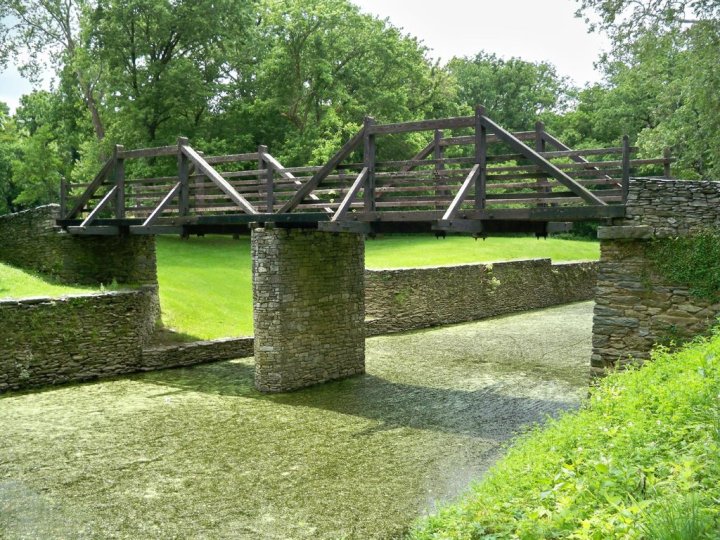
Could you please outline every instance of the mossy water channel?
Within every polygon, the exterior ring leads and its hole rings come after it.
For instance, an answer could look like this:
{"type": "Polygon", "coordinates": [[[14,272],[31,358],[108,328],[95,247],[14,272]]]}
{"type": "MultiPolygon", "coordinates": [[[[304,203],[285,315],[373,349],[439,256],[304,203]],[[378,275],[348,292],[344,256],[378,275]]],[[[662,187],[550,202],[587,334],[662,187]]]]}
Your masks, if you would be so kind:
{"type": "Polygon", "coordinates": [[[281,395],[262,395],[252,388],[252,359],[223,362],[0,397],[0,538],[391,538],[400,536],[413,520],[460,493],[498,457],[505,442],[523,426],[577,405],[587,392],[592,303],[581,303],[462,325],[367,340],[367,375],[281,395]]]}

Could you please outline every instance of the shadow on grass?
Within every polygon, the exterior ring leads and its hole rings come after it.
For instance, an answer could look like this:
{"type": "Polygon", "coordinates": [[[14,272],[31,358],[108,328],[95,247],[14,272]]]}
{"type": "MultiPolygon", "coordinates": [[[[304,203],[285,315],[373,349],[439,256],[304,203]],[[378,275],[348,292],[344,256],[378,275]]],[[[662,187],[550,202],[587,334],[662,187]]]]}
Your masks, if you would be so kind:
{"type": "Polygon", "coordinates": [[[374,420],[380,423],[367,432],[406,428],[430,430],[493,440],[503,440],[527,424],[538,422],[569,407],[570,403],[552,398],[550,387],[543,390],[542,385],[533,389],[534,396],[515,396],[507,394],[511,385],[494,383],[472,391],[414,385],[394,382],[369,374],[322,384],[293,392],[278,394],[263,394],[253,388],[254,366],[248,362],[229,361],[187,368],[141,374],[142,382],[160,385],[184,391],[261,400],[283,406],[315,408],[374,420]]]}

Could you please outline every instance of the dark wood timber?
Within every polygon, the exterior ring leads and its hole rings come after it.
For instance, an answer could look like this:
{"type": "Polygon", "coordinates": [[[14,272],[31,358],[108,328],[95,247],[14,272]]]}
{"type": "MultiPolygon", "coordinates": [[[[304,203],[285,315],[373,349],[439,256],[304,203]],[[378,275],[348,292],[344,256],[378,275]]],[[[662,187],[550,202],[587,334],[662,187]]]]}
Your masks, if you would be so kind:
{"type": "Polygon", "coordinates": [[[179,193],[182,188],[182,182],[178,182],[165,196],[142,224],[141,227],[148,227],[159,217],[162,212],[176,195],[179,193]]]}
{"type": "Polygon", "coordinates": [[[60,192],[59,196],[60,202],[60,212],[59,214],[62,219],[66,218],[67,208],[68,184],[65,178],[63,176],[60,181],[60,192]]]}
{"type": "MultiPolygon", "coordinates": [[[[272,156],[265,151],[262,155],[265,162],[276,171],[284,178],[291,181],[298,186],[302,186],[302,181],[296,177],[284,167],[272,156]]],[[[319,202],[320,198],[313,193],[309,193],[308,198],[311,200],[319,202]]],[[[332,215],[332,210],[327,207],[326,212],[332,215]]]]}
{"type": "Polygon", "coordinates": [[[101,169],[85,191],[80,196],[71,210],[66,217],[71,219],[76,217],[84,208],[90,199],[105,180],[112,169],[114,165],[114,161],[111,157],[105,163],[101,169]]]}
{"type": "Polygon", "coordinates": [[[183,152],[183,148],[187,146],[189,142],[186,137],[179,137],[177,141],[177,146],[178,174],[180,186],[178,208],[180,215],[188,215],[190,207],[189,194],[189,161],[187,155],[183,152]]]}
{"type": "Polygon", "coordinates": [[[114,159],[115,163],[114,170],[114,182],[117,187],[115,203],[115,214],[116,218],[121,219],[125,217],[125,177],[124,158],[120,157],[125,148],[121,145],[115,145],[114,152],[114,159]]]}
{"type": "Polygon", "coordinates": [[[452,220],[457,214],[471,187],[473,187],[480,169],[480,164],[476,164],[472,169],[460,188],[452,202],[443,215],[441,220],[452,220]]]}
{"type": "Polygon", "coordinates": [[[364,121],[364,136],[363,140],[364,146],[364,169],[367,169],[366,173],[364,193],[364,207],[365,211],[374,211],[375,207],[375,171],[376,151],[375,136],[370,132],[376,123],[372,117],[366,117],[364,121]]]}
{"type": "Polygon", "coordinates": [[[671,179],[671,161],[672,163],[671,155],[671,151],[670,147],[665,147],[663,153],[664,162],[663,163],[663,174],[664,178],[671,179]]]}
{"type": "Polygon", "coordinates": [[[375,124],[370,128],[369,135],[384,134],[394,134],[411,132],[416,131],[426,131],[438,129],[452,129],[474,127],[474,117],[462,117],[439,119],[408,122],[389,124],[375,124]]]}
{"type": "MultiPolygon", "coordinates": [[[[433,153],[437,145],[437,140],[435,139],[429,143],[414,156],[411,158],[410,162],[419,162],[423,160],[428,156],[433,153]]],[[[416,166],[411,164],[408,165],[404,165],[401,167],[401,171],[409,171],[416,166]]],[[[435,133],[439,133],[437,129],[435,133]]],[[[435,158],[437,159],[437,151],[435,158]]]]}
{"type": "Polygon", "coordinates": [[[142,149],[128,150],[124,150],[118,157],[123,159],[140,158],[151,157],[172,156],[176,154],[177,150],[177,146],[166,146],[164,147],[146,148],[142,149]]]}
{"type": "Polygon", "coordinates": [[[80,225],[81,228],[87,227],[108,204],[112,200],[114,196],[117,191],[117,186],[113,186],[100,201],[80,225]]]}
{"type": "MultiPolygon", "coordinates": [[[[565,157],[563,156],[557,155],[562,152],[567,152],[567,157],[570,157],[573,162],[587,164],[591,163],[581,155],[592,155],[592,151],[573,151],[572,149],[543,129],[543,139],[551,144],[561,152],[556,152],[546,153],[545,157],[565,157]]],[[[614,152],[614,148],[607,149],[610,153],[622,153],[622,147],[621,147],[614,152]]],[[[597,166],[593,166],[592,170],[599,170],[597,166]]],[[[606,175],[607,180],[611,178],[606,175]]]]}
{"type": "Polygon", "coordinates": [[[475,178],[475,201],[474,205],[476,209],[482,209],[485,205],[487,169],[486,171],[487,153],[487,131],[482,119],[485,114],[485,107],[478,105],[475,110],[475,162],[478,168],[475,178]]]}
{"type": "Polygon", "coordinates": [[[348,211],[354,199],[359,191],[365,184],[368,173],[368,168],[363,168],[359,175],[353,183],[337,210],[331,219],[331,222],[337,222],[343,218],[348,211]]]}
{"type": "Polygon", "coordinates": [[[312,178],[299,189],[297,193],[278,210],[277,213],[283,213],[290,212],[325,179],[325,177],[355,150],[364,137],[364,130],[360,130],[357,134],[340,149],[323,167],[314,174],[312,178]]]}
{"type": "Polygon", "coordinates": [[[243,197],[211,166],[189,146],[182,146],[182,153],[195,163],[196,168],[201,171],[221,189],[232,201],[249,214],[256,214],[257,212],[253,206],[243,197]]]}
{"type": "Polygon", "coordinates": [[[573,191],[585,201],[591,204],[605,207],[606,203],[582,186],[576,182],[569,176],[512,135],[512,134],[502,128],[486,116],[484,114],[481,119],[484,126],[494,133],[514,150],[524,154],[528,160],[540,166],[558,181],[573,191]]]}
{"type": "Polygon", "coordinates": [[[629,139],[628,135],[624,135],[622,139],[622,146],[623,150],[622,157],[622,185],[623,201],[626,201],[629,190],[630,174],[630,152],[629,139]]]}
{"type": "Polygon", "coordinates": [[[265,169],[265,202],[266,212],[272,213],[274,209],[275,200],[274,169],[268,165],[264,157],[264,154],[268,153],[268,148],[264,145],[258,145],[258,170],[262,170],[265,169]]]}
{"type": "Polygon", "coordinates": [[[435,130],[433,142],[433,156],[436,162],[434,169],[435,175],[435,194],[436,198],[449,195],[450,194],[447,190],[440,187],[444,182],[441,175],[446,165],[442,161],[444,157],[444,148],[439,144],[443,137],[443,130],[435,130]]]}

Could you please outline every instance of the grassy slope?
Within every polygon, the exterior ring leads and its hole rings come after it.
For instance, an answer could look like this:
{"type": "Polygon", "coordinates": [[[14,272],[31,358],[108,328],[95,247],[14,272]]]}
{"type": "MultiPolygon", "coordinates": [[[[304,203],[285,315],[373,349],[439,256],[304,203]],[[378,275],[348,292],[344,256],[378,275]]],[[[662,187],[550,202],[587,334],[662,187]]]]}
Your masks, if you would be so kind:
{"type": "Polygon", "coordinates": [[[9,298],[21,298],[43,296],[58,296],[72,294],[80,294],[97,291],[97,288],[64,285],[56,283],[46,278],[0,263],[0,299],[9,298]]]}
{"type": "MultiPolygon", "coordinates": [[[[227,336],[252,334],[252,303],[250,247],[248,238],[234,239],[218,236],[182,240],[177,237],[158,237],[158,268],[163,319],[166,325],[180,331],[207,339],[227,336]]],[[[366,265],[371,268],[387,268],[411,266],[426,266],[526,258],[549,257],[556,260],[598,259],[599,249],[597,242],[562,240],[556,239],[540,240],[530,237],[491,238],[475,241],[466,237],[449,237],[442,241],[430,236],[398,236],[366,241],[366,265]]]]}
{"type": "Polygon", "coordinates": [[[415,539],[545,538],[601,539],[622,538],[690,539],[720,538],[720,334],[710,341],[695,343],[674,354],[656,353],[653,362],[640,370],[615,374],[603,380],[586,407],[520,439],[507,456],[460,502],[421,523],[411,537],[415,539]]]}

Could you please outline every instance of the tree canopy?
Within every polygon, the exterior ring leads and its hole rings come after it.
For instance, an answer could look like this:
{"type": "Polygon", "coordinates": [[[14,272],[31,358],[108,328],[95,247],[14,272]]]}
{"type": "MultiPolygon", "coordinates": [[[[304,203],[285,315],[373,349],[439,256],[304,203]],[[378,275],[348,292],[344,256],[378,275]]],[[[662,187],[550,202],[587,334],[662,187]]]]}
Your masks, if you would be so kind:
{"type": "MultiPolygon", "coordinates": [[[[13,61],[31,81],[50,69],[54,74],[53,87],[24,96],[15,114],[0,105],[0,213],[54,200],[60,177],[87,181],[115,142],[130,147],[171,144],[182,134],[209,151],[252,151],[263,143],[287,165],[322,163],[358,129],[367,114],[383,122],[469,114],[475,104],[483,103],[491,116],[510,129],[530,129],[538,118],[572,146],[597,145],[616,146],[625,132],[645,153],[656,155],[669,145],[679,157],[677,174],[689,178],[717,177],[720,170],[720,69],[720,7],[711,0],[651,0],[641,3],[629,1],[577,0],[578,16],[585,18],[589,29],[610,34],[614,48],[599,61],[605,81],[581,89],[573,87],[549,62],[530,62],[485,51],[439,65],[421,42],[388,22],[364,13],[348,0],[247,0],[0,0],[0,66],[13,61]]],[[[411,136],[391,141],[382,152],[406,157],[427,142],[411,136]]]]}

